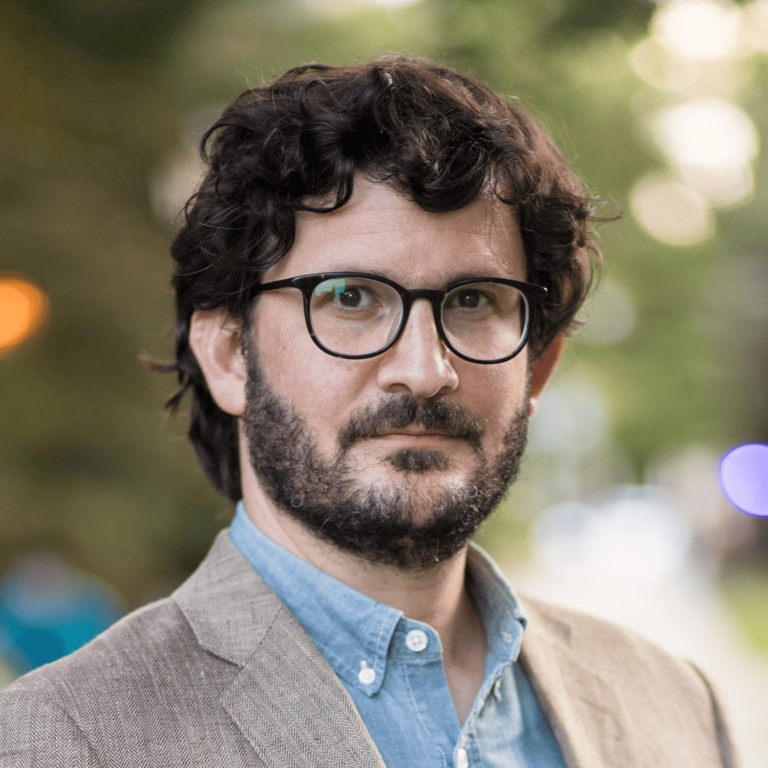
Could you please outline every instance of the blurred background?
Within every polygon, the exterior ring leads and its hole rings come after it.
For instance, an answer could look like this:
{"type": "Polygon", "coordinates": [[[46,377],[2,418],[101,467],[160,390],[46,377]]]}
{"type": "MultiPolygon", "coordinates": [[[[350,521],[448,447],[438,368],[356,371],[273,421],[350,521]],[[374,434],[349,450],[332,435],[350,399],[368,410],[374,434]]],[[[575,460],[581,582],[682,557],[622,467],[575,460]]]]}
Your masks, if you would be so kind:
{"type": "Polygon", "coordinates": [[[200,175],[196,146],[202,132],[241,89],[314,59],[336,64],[364,61],[389,51],[426,56],[470,72],[504,94],[513,95],[544,124],[611,216],[623,211],[624,219],[600,228],[607,267],[601,287],[582,312],[589,323],[567,346],[563,361],[532,425],[529,454],[520,479],[480,538],[520,590],[618,620],[704,667],[724,696],[748,768],[764,767],[768,750],[768,524],[768,449],[753,448],[750,468],[731,481],[729,504],[718,479],[719,459],[737,445],[768,443],[768,166],[760,156],[761,137],[768,136],[768,0],[668,0],[536,0],[5,0],[0,11],[0,688],[29,669],[73,650],[128,610],[170,592],[194,568],[234,510],[209,488],[184,437],[185,421],[164,416],[161,406],[175,382],[143,370],[138,355],[172,356],[169,246],[178,212],[200,175]]]}

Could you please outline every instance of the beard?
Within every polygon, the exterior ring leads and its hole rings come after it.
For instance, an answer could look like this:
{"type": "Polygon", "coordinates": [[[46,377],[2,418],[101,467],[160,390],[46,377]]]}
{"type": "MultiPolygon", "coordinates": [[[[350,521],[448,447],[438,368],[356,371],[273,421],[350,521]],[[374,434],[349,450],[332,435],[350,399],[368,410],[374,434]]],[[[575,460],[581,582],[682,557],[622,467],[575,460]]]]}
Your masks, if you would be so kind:
{"type": "Polygon", "coordinates": [[[406,570],[424,570],[458,553],[494,509],[517,476],[527,437],[528,397],[505,431],[501,448],[494,457],[487,457],[480,446],[484,431],[481,421],[462,405],[437,398],[424,399],[408,395],[393,395],[353,412],[338,434],[336,455],[329,459],[323,456],[303,418],[269,386],[254,348],[247,349],[246,410],[242,418],[251,464],[261,486],[276,506],[319,538],[370,563],[393,566],[406,570]],[[448,487],[420,488],[432,473],[448,469],[451,461],[443,450],[397,449],[385,454],[382,460],[402,476],[400,482],[363,484],[356,475],[354,460],[349,455],[351,447],[386,430],[401,429],[410,426],[436,430],[468,443],[475,454],[475,468],[466,482],[448,487]]]}

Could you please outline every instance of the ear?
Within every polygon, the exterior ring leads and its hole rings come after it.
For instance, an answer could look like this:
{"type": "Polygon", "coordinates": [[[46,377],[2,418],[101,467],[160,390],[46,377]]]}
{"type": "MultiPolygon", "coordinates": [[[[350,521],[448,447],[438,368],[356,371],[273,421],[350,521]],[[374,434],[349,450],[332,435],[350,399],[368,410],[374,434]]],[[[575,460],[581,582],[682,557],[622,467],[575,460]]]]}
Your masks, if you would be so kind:
{"type": "Polygon", "coordinates": [[[529,416],[533,415],[537,409],[540,397],[554,370],[561,356],[564,346],[564,338],[558,335],[545,349],[535,363],[530,375],[530,403],[529,416]]]}
{"type": "Polygon", "coordinates": [[[241,350],[241,335],[242,323],[234,319],[222,309],[213,311],[198,311],[193,314],[190,327],[190,345],[201,368],[212,396],[219,407],[227,413],[237,416],[244,414],[246,405],[245,388],[247,376],[247,368],[241,350]]]}

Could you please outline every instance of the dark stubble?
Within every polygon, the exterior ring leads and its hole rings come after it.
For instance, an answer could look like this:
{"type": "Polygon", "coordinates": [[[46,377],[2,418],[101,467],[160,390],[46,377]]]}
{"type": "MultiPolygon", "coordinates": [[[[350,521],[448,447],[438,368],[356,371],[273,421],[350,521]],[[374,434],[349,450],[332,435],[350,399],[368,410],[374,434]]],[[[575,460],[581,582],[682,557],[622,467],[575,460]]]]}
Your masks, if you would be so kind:
{"type": "Polygon", "coordinates": [[[526,441],[528,398],[506,430],[501,450],[495,457],[487,457],[481,448],[483,428],[479,419],[461,405],[438,398],[423,399],[408,395],[391,396],[352,412],[348,421],[338,432],[336,456],[328,460],[320,452],[302,417],[270,387],[254,349],[248,344],[247,406],[243,419],[252,467],[261,485],[278,508],[300,522],[316,536],[367,561],[412,570],[426,569],[458,552],[497,505],[517,475],[526,441]],[[349,452],[353,445],[389,429],[400,429],[410,426],[439,430],[467,442],[474,450],[477,468],[466,483],[437,492],[419,492],[413,483],[417,476],[446,469],[449,463],[446,454],[441,450],[397,449],[386,455],[383,460],[403,476],[401,483],[363,485],[356,476],[349,452]]]}

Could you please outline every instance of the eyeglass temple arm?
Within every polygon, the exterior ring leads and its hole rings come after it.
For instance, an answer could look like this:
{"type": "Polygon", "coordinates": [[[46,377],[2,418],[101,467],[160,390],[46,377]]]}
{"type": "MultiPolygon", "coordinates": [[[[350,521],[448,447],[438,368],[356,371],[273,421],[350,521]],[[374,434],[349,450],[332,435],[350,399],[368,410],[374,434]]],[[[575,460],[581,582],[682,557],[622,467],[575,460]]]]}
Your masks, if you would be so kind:
{"type": "Polygon", "coordinates": [[[266,291],[275,290],[286,287],[299,287],[295,285],[295,277],[266,283],[257,286],[252,290],[256,293],[266,291]]]}

